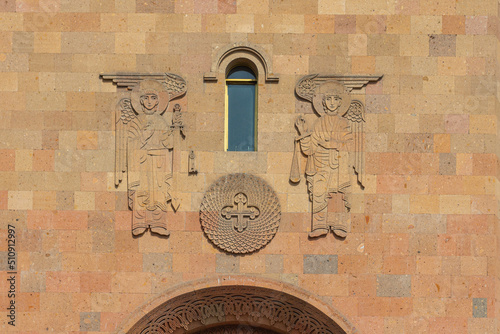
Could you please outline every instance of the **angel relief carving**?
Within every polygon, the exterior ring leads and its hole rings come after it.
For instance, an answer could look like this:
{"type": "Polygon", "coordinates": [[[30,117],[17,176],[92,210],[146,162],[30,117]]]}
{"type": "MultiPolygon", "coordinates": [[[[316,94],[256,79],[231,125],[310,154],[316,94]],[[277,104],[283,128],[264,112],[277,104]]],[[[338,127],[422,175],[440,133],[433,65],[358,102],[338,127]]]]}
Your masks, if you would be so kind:
{"type": "Polygon", "coordinates": [[[307,156],[305,172],[308,192],[312,207],[312,227],[309,236],[313,238],[327,234],[330,229],[339,237],[346,237],[350,224],[350,211],[351,207],[350,198],[351,188],[357,183],[363,188],[363,138],[364,106],[360,101],[352,100],[348,90],[341,82],[334,80],[319,82],[312,77],[299,82],[296,90],[298,95],[311,102],[314,110],[319,116],[312,125],[307,123],[302,115],[297,118],[295,124],[299,135],[295,138],[295,148],[290,177],[291,182],[300,182],[299,151],[307,156]]]}
{"type": "Polygon", "coordinates": [[[116,152],[115,185],[118,186],[126,173],[127,178],[128,202],[129,208],[133,211],[132,234],[141,236],[149,227],[151,232],[166,236],[170,235],[166,223],[166,214],[169,205],[176,211],[179,205],[177,198],[173,194],[174,181],[173,154],[183,129],[179,105],[175,106],[173,112],[166,112],[169,102],[174,98],[185,93],[185,88],[181,90],[171,91],[168,84],[153,80],[142,80],[133,87],[130,98],[124,98],[119,101],[116,110],[116,152]]]}

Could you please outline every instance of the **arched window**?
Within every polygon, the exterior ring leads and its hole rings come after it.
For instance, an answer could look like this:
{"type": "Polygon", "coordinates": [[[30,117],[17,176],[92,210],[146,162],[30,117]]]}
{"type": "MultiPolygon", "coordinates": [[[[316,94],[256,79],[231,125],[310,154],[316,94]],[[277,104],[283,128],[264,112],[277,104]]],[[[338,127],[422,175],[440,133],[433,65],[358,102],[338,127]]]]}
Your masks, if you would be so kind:
{"type": "Polygon", "coordinates": [[[257,147],[257,115],[256,111],[257,101],[257,78],[254,72],[250,68],[242,66],[236,66],[227,73],[226,80],[226,104],[225,127],[225,151],[255,151],[257,147]]]}

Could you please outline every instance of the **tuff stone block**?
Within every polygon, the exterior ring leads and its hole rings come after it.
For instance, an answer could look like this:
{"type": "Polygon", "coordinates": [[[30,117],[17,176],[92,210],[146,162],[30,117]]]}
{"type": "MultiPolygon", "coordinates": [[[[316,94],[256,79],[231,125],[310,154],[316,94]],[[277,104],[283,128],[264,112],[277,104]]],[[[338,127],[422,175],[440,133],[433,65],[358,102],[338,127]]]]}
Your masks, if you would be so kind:
{"type": "Polygon", "coordinates": [[[411,297],[411,289],[412,281],[410,275],[377,275],[377,297],[411,297]]]}
{"type": "Polygon", "coordinates": [[[304,274],[338,274],[338,257],[335,255],[304,255],[303,261],[304,265],[304,274]]]}

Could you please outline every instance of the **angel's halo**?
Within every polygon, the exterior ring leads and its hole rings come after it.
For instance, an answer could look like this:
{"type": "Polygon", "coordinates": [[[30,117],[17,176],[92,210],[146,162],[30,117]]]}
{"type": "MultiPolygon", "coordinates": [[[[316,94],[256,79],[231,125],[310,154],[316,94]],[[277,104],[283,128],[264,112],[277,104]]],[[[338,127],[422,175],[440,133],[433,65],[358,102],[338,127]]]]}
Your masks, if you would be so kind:
{"type": "Polygon", "coordinates": [[[157,112],[160,116],[165,112],[169,104],[170,100],[170,94],[166,89],[160,82],[153,80],[143,80],[137,85],[133,88],[131,95],[131,101],[133,108],[137,114],[143,114],[143,107],[141,103],[141,97],[145,92],[149,92],[154,91],[158,96],[158,101],[157,112]]]}

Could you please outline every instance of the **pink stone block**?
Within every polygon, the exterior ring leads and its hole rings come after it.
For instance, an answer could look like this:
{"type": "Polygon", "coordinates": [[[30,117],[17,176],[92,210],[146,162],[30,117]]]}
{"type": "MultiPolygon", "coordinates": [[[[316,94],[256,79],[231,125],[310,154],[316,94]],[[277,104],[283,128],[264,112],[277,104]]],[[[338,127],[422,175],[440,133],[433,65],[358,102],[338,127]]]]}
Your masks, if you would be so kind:
{"type": "Polygon", "coordinates": [[[469,116],[467,115],[446,115],[445,118],[445,129],[447,133],[468,133],[469,129],[469,116]]]}
{"type": "Polygon", "coordinates": [[[465,30],[467,35],[483,35],[487,34],[488,21],[488,17],[486,16],[468,16],[466,17],[465,26],[465,30]]]}

